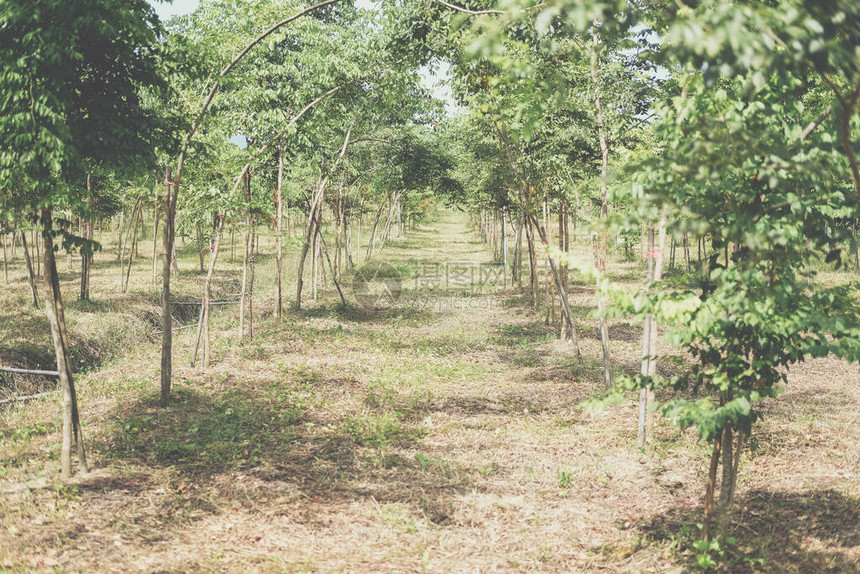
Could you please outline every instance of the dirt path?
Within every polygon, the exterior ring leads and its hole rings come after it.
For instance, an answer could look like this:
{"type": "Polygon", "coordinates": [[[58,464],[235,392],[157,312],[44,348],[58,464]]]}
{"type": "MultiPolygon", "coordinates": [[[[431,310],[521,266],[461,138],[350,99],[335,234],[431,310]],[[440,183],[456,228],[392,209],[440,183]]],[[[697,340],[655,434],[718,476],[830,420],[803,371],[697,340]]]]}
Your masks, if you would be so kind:
{"type": "MultiPolygon", "coordinates": [[[[158,359],[155,348],[86,378],[81,399],[97,472],[75,485],[56,485],[52,468],[39,468],[58,437],[53,405],[32,405],[10,414],[0,445],[6,477],[1,486],[0,567],[15,571],[60,569],[64,571],[393,572],[593,571],[666,572],[686,569],[693,559],[685,550],[696,535],[705,471],[705,446],[661,421],[648,453],[635,450],[635,410],[633,400],[590,414],[576,407],[601,387],[597,326],[588,318],[589,286],[574,292],[586,359],[576,364],[569,348],[516,291],[501,288],[485,247],[467,230],[465,216],[447,211],[438,222],[392,242],[378,258],[407,279],[374,276],[375,284],[347,282],[346,291],[376,293],[384,286],[394,294],[392,308],[337,310],[331,298],[289,315],[283,324],[264,318],[253,341],[237,343],[234,315],[220,315],[214,355],[220,359],[208,374],[186,367],[192,334],[181,334],[177,346],[177,403],[160,410],[153,390],[158,359]]],[[[860,392],[858,368],[827,359],[799,368],[785,396],[769,406],[754,454],[744,458],[736,520],[740,552],[730,557],[732,570],[853,572],[860,568],[860,392]]],[[[637,329],[615,324],[613,353],[622,363],[636,361],[637,329]]]]}

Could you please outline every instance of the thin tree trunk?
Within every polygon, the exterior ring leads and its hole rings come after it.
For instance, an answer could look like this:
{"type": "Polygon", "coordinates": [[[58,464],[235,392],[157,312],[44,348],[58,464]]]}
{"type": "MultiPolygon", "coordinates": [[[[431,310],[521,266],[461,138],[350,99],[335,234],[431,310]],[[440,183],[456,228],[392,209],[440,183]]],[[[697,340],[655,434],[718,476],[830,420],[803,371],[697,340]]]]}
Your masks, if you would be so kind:
{"type": "Polygon", "coordinates": [[[276,237],[276,292],[277,296],[276,311],[276,316],[279,322],[283,319],[282,278],[282,237],[281,239],[283,216],[283,211],[282,207],[283,195],[284,147],[282,142],[279,147],[278,158],[278,171],[276,193],[276,227],[275,231],[276,237]]]}
{"type": "Polygon", "coordinates": [[[503,284],[506,288],[508,281],[508,247],[506,223],[507,211],[506,205],[502,207],[501,226],[501,235],[503,274],[503,284]]]}
{"type": "MultiPolygon", "coordinates": [[[[661,211],[657,234],[657,243],[654,255],[654,271],[653,280],[657,282],[661,281],[664,268],[666,245],[666,211],[664,207],[661,211]]],[[[650,331],[651,342],[650,343],[650,351],[652,356],[658,355],[658,343],[659,327],[652,316],[652,323],[650,331]]],[[[654,419],[655,415],[653,409],[646,408],[646,429],[649,431],[654,428],[654,419]]],[[[655,357],[649,364],[650,372],[651,376],[656,375],[657,361],[655,357]]],[[[653,389],[649,389],[646,397],[649,405],[655,402],[655,394],[653,389]]]]}
{"type": "Polygon", "coordinates": [[[737,438],[737,444],[734,453],[734,459],[732,463],[732,471],[729,494],[727,503],[730,508],[733,503],[736,490],[741,456],[744,448],[745,440],[745,432],[739,428],[736,434],[737,438]]]}
{"type": "Polygon", "coordinates": [[[132,225],[133,229],[132,234],[131,247],[129,250],[129,254],[128,265],[126,271],[124,284],[122,292],[126,293],[129,287],[130,275],[134,257],[137,246],[138,230],[142,217],[143,209],[142,196],[138,196],[140,200],[134,221],[132,225]]]}
{"type": "Polygon", "coordinates": [[[714,501],[718,467],[720,459],[722,440],[722,432],[715,437],[706,486],[706,492],[704,502],[704,513],[702,533],[703,540],[708,541],[710,537],[710,524],[714,510],[714,501]]]}
{"type": "MultiPolygon", "coordinates": [[[[127,248],[133,232],[136,233],[142,199],[142,195],[138,194],[137,198],[126,229],[125,240],[121,243],[120,254],[120,285],[122,293],[126,293],[125,276],[125,252],[127,248]]],[[[133,255],[133,251],[129,250],[129,267],[131,264],[131,258],[133,255]]]]}
{"type": "Polygon", "coordinates": [[[342,245],[343,241],[342,237],[343,227],[343,186],[341,183],[338,188],[333,215],[335,242],[334,249],[334,258],[333,262],[334,266],[331,270],[334,279],[336,279],[338,274],[338,270],[340,266],[342,245]]]}
{"type": "Polygon", "coordinates": [[[675,265],[676,249],[676,240],[674,236],[671,239],[669,269],[670,271],[674,270],[675,265]]]}
{"type": "MultiPolygon", "coordinates": [[[[123,240],[124,220],[124,207],[121,207],[120,214],[118,230],[118,238],[117,257],[117,261],[120,262],[122,261],[123,240]]],[[[126,197],[124,193],[121,201],[124,204],[126,197]]]]}
{"type": "MultiPolygon", "coordinates": [[[[86,250],[82,250],[81,265],[81,273],[80,300],[90,300],[90,268],[92,260],[92,252],[91,254],[92,243],[90,243],[86,250]]],[[[86,208],[88,217],[90,215],[91,207],[92,187],[91,174],[87,173],[86,181],[87,191],[86,208]]],[[[92,219],[84,220],[84,238],[92,242],[93,235],[93,224],[92,219]]]]}
{"type": "MultiPolygon", "coordinates": [[[[320,209],[329,177],[323,177],[321,173],[316,192],[311,202],[309,215],[305,233],[305,241],[303,245],[298,265],[298,272],[296,304],[296,309],[301,309],[301,298],[303,287],[303,272],[306,258],[316,231],[315,227],[316,215],[316,210],[320,209]]],[[[332,174],[339,164],[345,154],[352,132],[353,128],[358,116],[356,116],[352,121],[346,135],[338,157],[328,174],[332,174]]]]}
{"type": "Polygon", "coordinates": [[[45,265],[45,306],[53,343],[61,387],[63,392],[63,428],[61,457],[61,473],[64,480],[71,477],[71,455],[72,441],[75,444],[81,472],[85,474],[88,470],[70,358],[68,337],[66,331],[64,312],[52,241],[52,214],[50,208],[43,208],[41,212],[41,220],[43,228],[43,241],[45,265]]]}
{"type": "Polygon", "coordinates": [[[323,246],[322,248],[323,238],[322,221],[324,214],[325,205],[323,204],[318,214],[319,221],[317,226],[318,232],[318,237],[317,244],[318,254],[317,258],[318,268],[317,270],[319,275],[321,275],[321,289],[324,290],[327,288],[328,272],[323,260],[323,246]]]}
{"type": "Polygon", "coordinates": [[[542,203],[542,220],[543,228],[549,232],[551,232],[549,220],[548,198],[548,194],[546,190],[544,190],[544,195],[542,203]]]}
{"type": "MultiPolygon", "coordinates": [[[[652,376],[656,369],[652,369],[652,363],[655,367],[656,360],[653,356],[655,351],[652,347],[652,330],[656,329],[656,323],[652,315],[648,314],[644,320],[642,342],[642,358],[640,374],[644,376],[652,376]]],[[[637,448],[644,448],[647,433],[646,424],[649,388],[641,388],[639,396],[639,412],[637,438],[637,448]]],[[[647,246],[646,263],[647,267],[646,282],[646,292],[650,291],[655,275],[655,261],[652,255],[655,248],[655,236],[653,226],[647,230],[647,246]]]]}
{"type": "Polygon", "coordinates": [[[320,177],[316,189],[312,197],[306,227],[305,238],[299,258],[297,274],[296,309],[301,309],[303,286],[303,272],[307,256],[313,245],[316,234],[316,212],[319,202],[321,202],[327,178],[320,177]]]}
{"type": "MultiPolygon", "coordinates": [[[[560,305],[567,332],[570,336],[574,345],[575,351],[575,356],[577,361],[581,360],[578,337],[570,310],[564,286],[562,282],[560,274],[555,263],[547,252],[547,260],[554,279],[557,292],[559,296],[560,305]]],[[[544,228],[537,226],[537,221],[533,221],[541,236],[542,243],[548,248],[549,240],[544,228]]]]}
{"type": "Polygon", "coordinates": [[[8,278],[8,264],[7,241],[7,234],[4,233],[2,236],[3,260],[4,264],[4,282],[8,284],[9,279],[8,278]]]}
{"type": "MultiPolygon", "coordinates": [[[[592,43],[590,68],[593,88],[595,94],[594,99],[595,115],[601,152],[601,183],[600,187],[601,209],[601,219],[605,226],[608,216],[608,186],[607,179],[608,175],[609,149],[605,131],[601,99],[601,85],[598,74],[598,51],[597,22],[592,27],[592,43]]],[[[598,310],[601,314],[600,323],[601,341],[603,353],[605,385],[607,389],[611,387],[611,375],[609,359],[609,348],[608,327],[605,319],[602,315],[605,305],[602,297],[598,292],[597,297],[598,310]]],[[[596,265],[599,277],[605,275],[608,252],[608,233],[605,228],[601,231],[599,241],[596,248],[596,265]]]]}
{"type": "Polygon", "coordinates": [[[347,304],[346,300],[334,271],[330,257],[326,246],[325,241],[322,235],[320,235],[322,249],[332,274],[333,282],[337,290],[343,305],[346,306],[347,304]]]}
{"type": "Polygon", "coordinates": [[[146,222],[145,218],[146,214],[144,207],[145,200],[142,199],[140,210],[138,227],[140,235],[136,229],[135,234],[135,239],[133,242],[133,259],[140,259],[140,254],[139,250],[140,246],[140,241],[137,241],[138,237],[142,240],[145,239],[146,227],[146,222]]]}
{"type": "Polygon", "coordinates": [[[197,232],[198,251],[199,265],[199,271],[201,274],[205,272],[204,261],[204,253],[207,249],[208,245],[204,245],[204,236],[202,228],[202,224],[198,222],[196,226],[197,232]]]}
{"type": "MultiPolygon", "coordinates": [[[[194,351],[192,355],[191,366],[193,368],[196,364],[202,340],[204,316],[204,310],[205,304],[203,299],[201,299],[200,309],[199,309],[197,326],[196,331],[194,351]]],[[[204,294],[205,292],[205,284],[204,286],[204,294]]]]}
{"type": "Polygon", "coordinates": [[[27,245],[26,232],[22,230],[20,233],[22,242],[22,246],[28,271],[28,275],[35,308],[39,308],[37,287],[36,286],[36,278],[29,249],[27,245]]]}
{"type": "Polygon", "coordinates": [[[319,263],[320,245],[319,238],[321,234],[320,226],[321,220],[322,202],[314,216],[316,219],[314,223],[314,231],[311,244],[311,288],[312,300],[317,302],[318,294],[319,272],[319,263]]]}
{"type": "Polygon", "coordinates": [[[225,214],[219,214],[215,240],[213,249],[211,252],[208,270],[204,285],[204,292],[202,304],[202,327],[203,349],[203,368],[208,369],[210,365],[211,357],[210,318],[211,289],[212,281],[222,239],[225,214]]]}
{"type": "Polygon", "coordinates": [[[526,237],[528,246],[530,281],[530,289],[533,308],[537,310],[538,302],[538,286],[537,265],[531,217],[524,223],[526,227],[526,237]]]}
{"type": "MultiPolygon", "coordinates": [[[[558,243],[560,252],[567,253],[568,239],[566,225],[566,204],[564,200],[559,200],[558,227],[558,243]]],[[[560,266],[560,272],[562,285],[567,291],[568,283],[568,267],[567,264],[560,266]]]]}
{"type": "MultiPolygon", "coordinates": [[[[174,243],[172,247],[171,258],[171,265],[174,273],[178,276],[180,271],[178,264],[178,259],[176,251],[175,238],[175,230],[174,233],[174,243]]],[[[175,211],[175,205],[174,208],[175,211]]]]}
{"type": "Polygon", "coordinates": [[[689,236],[686,231],[683,235],[683,248],[685,264],[688,274],[691,270],[691,259],[689,245],[689,236]]]}
{"type": "MultiPolygon", "coordinates": [[[[249,262],[248,302],[248,311],[249,337],[252,338],[255,336],[254,329],[254,313],[253,304],[254,290],[255,268],[255,256],[257,237],[256,231],[252,229],[251,238],[251,256],[249,262]]],[[[254,218],[252,215],[252,223],[254,218]]]]}
{"type": "MultiPolygon", "coordinates": [[[[666,216],[663,210],[658,226],[657,241],[655,246],[655,232],[652,226],[648,231],[648,247],[646,258],[648,267],[647,276],[647,287],[648,291],[652,282],[658,282],[662,280],[666,234],[666,216]]],[[[658,326],[655,318],[650,314],[646,317],[643,329],[643,356],[640,374],[652,377],[656,374],[658,346],[658,326]]],[[[655,398],[653,388],[640,389],[639,424],[637,443],[638,448],[643,448],[647,439],[647,435],[654,423],[654,412],[648,408],[654,402],[655,398]]]]}
{"type": "Polygon", "coordinates": [[[152,256],[152,279],[153,285],[157,285],[157,266],[158,252],[157,248],[158,242],[158,230],[160,214],[158,207],[158,196],[156,192],[153,219],[153,233],[152,256]]]}
{"type": "Polygon", "coordinates": [[[251,204],[250,173],[245,173],[245,186],[244,197],[246,205],[246,220],[245,243],[243,262],[242,283],[240,297],[240,314],[239,318],[240,340],[244,339],[245,329],[245,302],[248,286],[248,270],[249,262],[253,255],[250,250],[252,246],[251,241],[252,231],[254,220],[251,204]]]}
{"type": "MultiPolygon", "coordinates": [[[[36,270],[36,277],[40,277],[42,275],[41,262],[40,245],[39,234],[34,230],[32,231],[33,237],[33,242],[35,246],[36,270]]],[[[71,252],[67,255],[71,258],[71,252]]],[[[71,265],[71,259],[70,262],[71,265]]]]}
{"type": "Polygon", "coordinates": [[[605,309],[605,303],[602,295],[600,291],[600,284],[603,274],[599,268],[599,248],[595,240],[594,248],[594,252],[596,275],[596,300],[598,309],[601,340],[602,355],[604,371],[604,383],[606,390],[610,389],[612,384],[611,375],[611,366],[609,348],[609,342],[608,325],[604,315],[605,309]]]}
{"type": "Polygon", "coordinates": [[[491,216],[492,217],[491,224],[491,248],[493,257],[493,261],[497,261],[500,259],[498,251],[497,221],[497,210],[493,209],[491,216]]]}
{"type": "Polygon", "coordinates": [[[171,181],[172,173],[171,168],[167,167],[165,175],[164,207],[165,217],[163,232],[163,277],[162,306],[162,341],[160,403],[162,407],[167,406],[172,380],[172,319],[170,295],[170,273],[174,250],[175,228],[174,224],[175,212],[175,204],[178,192],[178,182],[171,181]]]}
{"type": "Polygon", "coordinates": [[[371,256],[373,251],[375,240],[376,232],[381,216],[381,214],[385,206],[381,204],[377,212],[368,242],[367,247],[365,259],[368,260],[371,256]]]}
{"type": "Polygon", "coordinates": [[[702,256],[702,248],[703,238],[699,236],[697,244],[697,262],[701,268],[702,256]]]}
{"type": "Polygon", "coordinates": [[[731,423],[726,423],[722,431],[721,441],[722,445],[722,475],[719,499],[717,513],[717,534],[720,538],[724,536],[730,519],[730,506],[733,495],[732,490],[734,482],[733,430],[731,423]]]}
{"type": "MultiPolygon", "coordinates": [[[[853,221],[853,238],[856,243],[858,236],[858,218],[855,217],[853,221]]],[[[854,251],[855,268],[860,269],[860,249],[854,251]]]]}
{"type": "Polygon", "coordinates": [[[522,242],[523,218],[522,213],[518,219],[515,232],[515,239],[513,259],[513,271],[511,277],[511,287],[515,286],[515,284],[521,287],[522,283],[522,242]]]}
{"type": "Polygon", "coordinates": [[[352,235],[354,226],[353,222],[346,212],[344,214],[344,224],[346,236],[344,250],[346,257],[346,269],[348,270],[354,268],[353,253],[353,248],[352,235]]]}
{"type": "MultiPolygon", "coordinates": [[[[605,226],[608,216],[608,186],[607,179],[608,175],[609,151],[605,130],[601,100],[601,85],[598,75],[598,48],[597,25],[596,21],[592,28],[591,73],[592,83],[595,95],[594,100],[595,114],[601,153],[601,183],[600,187],[601,209],[601,219],[605,226]]],[[[608,252],[608,233],[605,228],[601,230],[598,254],[598,270],[605,275],[608,252]]]]}
{"type": "Polygon", "coordinates": [[[356,253],[355,262],[356,265],[361,263],[361,235],[363,219],[362,208],[363,210],[363,200],[359,207],[358,224],[356,234],[356,248],[355,255],[356,253]]]}

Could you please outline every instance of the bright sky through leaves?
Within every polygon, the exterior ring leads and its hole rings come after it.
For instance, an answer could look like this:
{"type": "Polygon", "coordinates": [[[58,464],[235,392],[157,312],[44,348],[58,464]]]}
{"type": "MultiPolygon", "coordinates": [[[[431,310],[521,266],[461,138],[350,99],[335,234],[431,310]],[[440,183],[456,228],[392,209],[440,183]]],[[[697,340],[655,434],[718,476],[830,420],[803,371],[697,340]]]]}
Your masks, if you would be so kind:
{"type": "Polygon", "coordinates": [[[156,2],[155,0],[148,0],[154,6],[160,18],[163,20],[176,15],[183,15],[191,12],[195,10],[199,4],[199,0],[175,0],[171,3],[156,2]]]}

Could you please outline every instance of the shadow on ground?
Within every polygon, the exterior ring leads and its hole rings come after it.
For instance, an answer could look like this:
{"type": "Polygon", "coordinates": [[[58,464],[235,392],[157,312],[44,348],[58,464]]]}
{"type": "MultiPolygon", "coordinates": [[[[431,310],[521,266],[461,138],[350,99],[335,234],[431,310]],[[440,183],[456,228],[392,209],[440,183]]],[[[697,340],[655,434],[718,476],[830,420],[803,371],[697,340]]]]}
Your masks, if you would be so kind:
{"type": "MultiPolygon", "coordinates": [[[[169,489],[179,505],[190,505],[204,514],[218,511],[220,497],[235,504],[255,505],[257,500],[277,501],[291,512],[311,501],[324,504],[367,499],[408,504],[433,523],[447,522],[453,508],[454,497],[475,488],[475,479],[488,471],[421,455],[424,428],[415,413],[402,413],[390,405],[319,418],[316,413],[323,400],[314,388],[333,381],[281,381],[251,389],[231,389],[220,393],[204,392],[188,387],[175,390],[170,408],[159,408],[156,395],[120,408],[112,415],[109,434],[94,438],[98,455],[119,464],[140,480],[139,490],[153,489],[145,472],[133,472],[134,468],[168,472],[169,489]],[[232,478],[238,475],[253,478],[253,492],[248,492],[247,479],[240,494],[232,478]]],[[[97,491],[118,486],[114,478],[105,484],[96,481],[81,488],[97,491]]],[[[119,486],[139,480],[122,479],[119,486]]]]}
{"type": "MultiPolygon", "coordinates": [[[[860,573],[860,499],[829,489],[798,492],[786,492],[762,490],[751,491],[736,501],[730,535],[738,541],[736,547],[727,546],[726,555],[720,559],[719,571],[727,572],[822,573],[860,573]]],[[[679,546],[689,548],[699,533],[695,526],[702,519],[700,507],[679,506],[655,517],[642,528],[647,538],[654,541],[674,540],[679,546]]],[[[695,556],[693,550],[680,558],[685,566],[693,569],[695,556]]]]}
{"type": "Polygon", "coordinates": [[[345,306],[339,303],[328,305],[324,304],[315,306],[305,305],[302,310],[289,309],[284,313],[288,318],[297,319],[320,318],[330,318],[358,324],[376,324],[383,325],[401,322],[406,322],[414,324],[423,324],[432,323],[438,319],[439,315],[430,310],[408,305],[395,305],[388,308],[364,308],[351,302],[345,306]]]}

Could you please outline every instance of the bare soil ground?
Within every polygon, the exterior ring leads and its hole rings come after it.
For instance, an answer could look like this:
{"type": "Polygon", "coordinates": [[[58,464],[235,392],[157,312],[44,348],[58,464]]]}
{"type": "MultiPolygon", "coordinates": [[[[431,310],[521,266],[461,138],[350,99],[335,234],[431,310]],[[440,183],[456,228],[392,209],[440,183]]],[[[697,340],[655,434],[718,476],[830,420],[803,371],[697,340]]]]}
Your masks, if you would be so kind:
{"type": "MultiPolygon", "coordinates": [[[[0,572],[519,572],[682,572],[695,567],[690,545],[701,517],[708,450],[691,431],[682,432],[659,420],[645,452],[635,449],[635,399],[590,413],[577,406],[602,388],[600,348],[590,285],[573,289],[584,360],[579,362],[517,289],[446,290],[433,297],[404,281],[401,304],[385,310],[338,307],[330,294],[280,323],[271,318],[271,260],[262,259],[255,336],[240,342],[236,310],[226,308],[215,314],[214,365],[206,372],[189,366],[194,330],[176,333],[174,402],[167,410],[157,407],[158,351],[145,311],[157,304],[157,292],[147,286],[148,261],[139,264],[131,295],[101,295],[118,289],[118,270],[103,264],[94,286],[95,304],[70,304],[73,338],[81,345],[109,326],[128,346],[79,379],[81,408],[93,472],[66,484],[58,479],[59,409],[56,398],[4,407],[0,414],[0,572]]],[[[755,428],[755,449],[744,456],[733,528],[738,547],[727,550],[721,569],[736,572],[860,572],[860,369],[829,358],[795,368],[783,396],[767,405],[764,421],[755,428]]],[[[391,243],[379,257],[420,277],[455,261],[460,269],[489,262],[489,255],[459,214],[444,213],[440,220],[391,243]]],[[[47,346],[39,312],[26,310],[26,286],[17,274],[1,312],[5,349],[35,333],[28,344],[47,346]]],[[[617,372],[636,368],[639,357],[639,327],[615,321],[610,327],[617,372]]],[[[199,296],[200,277],[186,272],[177,289],[182,296],[199,296]]],[[[228,263],[219,276],[224,295],[230,294],[237,267],[228,263]]],[[[635,263],[614,269],[632,280],[641,272],[635,263]]],[[[75,275],[67,272],[67,299],[75,294],[75,275]]]]}

